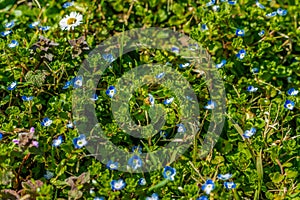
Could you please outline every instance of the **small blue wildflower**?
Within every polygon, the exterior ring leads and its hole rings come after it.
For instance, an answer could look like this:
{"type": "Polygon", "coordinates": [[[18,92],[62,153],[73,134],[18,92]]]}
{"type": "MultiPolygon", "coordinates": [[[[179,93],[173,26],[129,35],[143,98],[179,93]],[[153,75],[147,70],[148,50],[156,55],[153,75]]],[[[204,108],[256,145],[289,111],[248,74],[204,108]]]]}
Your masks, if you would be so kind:
{"type": "Polygon", "coordinates": [[[10,48],[14,48],[19,45],[18,41],[14,40],[12,40],[10,44],[8,44],[9,49],[10,48]]]}
{"type": "Polygon", "coordinates": [[[80,88],[82,86],[83,82],[83,77],[82,76],[79,76],[75,77],[72,81],[74,89],[75,88],[80,88]]]}
{"type": "Polygon", "coordinates": [[[13,32],[10,30],[6,30],[8,31],[4,31],[0,33],[2,37],[5,37],[11,33],[13,32]]]}
{"type": "Polygon", "coordinates": [[[200,196],[200,197],[195,200],[208,200],[208,197],[206,196],[200,196]]]}
{"type": "Polygon", "coordinates": [[[277,10],[277,14],[281,16],[285,16],[287,14],[287,10],[281,9],[283,8],[278,8],[277,10]]]}
{"type": "Polygon", "coordinates": [[[232,174],[228,173],[224,174],[218,174],[217,178],[221,180],[227,180],[231,178],[232,176],[232,174]]]}
{"type": "Polygon", "coordinates": [[[73,128],[74,126],[75,125],[71,122],[73,121],[69,121],[66,125],[67,128],[73,128]]]}
{"type": "Polygon", "coordinates": [[[258,1],[256,1],[256,4],[259,8],[264,9],[265,9],[265,6],[263,5],[258,1]]]}
{"type": "Polygon", "coordinates": [[[70,2],[66,2],[62,5],[63,9],[64,7],[65,9],[74,5],[74,1],[70,2]]]}
{"type": "Polygon", "coordinates": [[[256,128],[253,128],[253,126],[250,130],[246,130],[243,135],[244,138],[249,138],[253,136],[256,132],[256,128]]]}
{"type": "Polygon", "coordinates": [[[0,132],[0,140],[2,140],[3,136],[2,132],[1,134],[0,132]]]}
{"type": "Polygon", "coordinates": [[[277,12],[275,10],[274,12],[266,14],[266,17],[269,18],[273,17],[277,15],[277,12]]]}
{"type": "Polygon", "coordinates": [[[138,184],[143,186],[147,184],[146,179],[145,178],[141,178],[138,180],[138,184]]]}
{"type": "Polygon", "coordinates": [[[179,52],[179,48],[175,46],[174,45],[171,49],[171,52],[178,54],[179,52]]]}
{"type": "Polygon", "coordinates": [[[245,49],[241,49],[238,53],[238,54],[235,55],[239,58],[237,59],[241,59],[240,60],[244,59],[245,55],[246,57],[246,53],[245,49]]]}
{"type": "Polygon", "coordinates": [[[211,193],[211,192],[215,187],[215,186],[214,182],[210,179],[209,179],[202,185],[201,189],[202,187],[202,189],[207,195],[211,193]]]}
{"type": "Polygon", "coordinates": [[[54,139],[52,142],[52,146],[54,147],[57,147],[61,145],[63,142],[63,138],[61,135],[56,138],[58,139],[54,139]]]}
{"type": "Polygon", "coordinates": [[[37,22],[34,22],[30,24],[29,23],[29,27],[33,29],[33,28],[37,27],[40,23],[40,21],[35,21],[37,22]]]}
{"type": "Polygon", "coordinates": [[[207,7],[211,6],[215,4],[215,0],[211,0],[210,2],[206,3],[206,7],[207,7]]]}
{"type": "Polygon", "coordinates": [[[87,144],[86,136],[84,134],[80,134],[79,137],[74,138],[73,140],[73,144],[76,149],[77,149],[81,148],[87,144]]]}
{"type": "Polygon", "coordinates": [[[104,197],[94,197],[94,199],[92,200],[105,200],[104,197]]]}
{"type": "Polygon", "coordinates": [[[114,190],[122,190],[126,185],[126,183],[122,180],[124,179],[120,179],[118,180],[112,180],[110,184],[111,185],[111,189],[114,190]]]}
{"type": "Polygon", "coordinates": [[[216,65],[216,68],[219,69],[223,67],[227,62],[224,58],[220,63],[216,65]]]}
{"type": "Polygon", "coordinates": [[[114,98],[112,97],[116,94],[116,90],[114,86],[109,86],[109,87],[106,91],[106,96],[107,94],[110,98],[114,98]]]}
{"type": "Polygon", "coordinates": [[[296,96],[299,92],[300,91],[295,89],[295,88],[291,88],[287,91],[288,95],[292,96],[296,96]]]}
{"type": "Polygon", "coordinates": [[[17,82],[15,81],[13,82],[9,85],[7,89],[11,91],[15,89],[17,85],[17,82]]]}
{"type": "Polygon", "coordinates": [[[97,101],[98,100],[98,96],[95,92],[90,99],[93,101],[97,101]]]}
{"type": "Polygon", "coordinates": [[[44,178],[48,179],[47,180],[51,179],[54,175],[54,173],[50,171],[47,170],[45,175],[44,173],[44,178]]]}
{"type": "Polygon", "coordinates": [[[128,165],[134,170],[138,169],[138,168],[142,167],[142,161],[140,157],[136,155],[132,156],[128,161],[128,165]]]}
{"type": "Polygon", "coordinates": [[[179,68],[182,69],[187,67],[191,64],[190,63],[186,63],[184,64],[179,64],[179,68]]]}
{"type": "Polygon", "coordinates": [[[224,182],[224,185],[226,189],[232,189],[236,188],[236,184],[233,182],[224,182]]]}
{"type": "Polygon", "coordinates": [[[52,27],[48,26],[39,26],[39,28],[38,26],[39,30],[43,31],[47,31],[52,27]]]}
{"type": "Polygon", "coordinates": [[[265,32],[266,31],[262,30],[257,34],[261,37],[263,37],[265,33],[265,32]]]}
{"type": "Polygon", "coordinates": [[[108,162],[106,165],[107,168],[111,170],[115,170],[118,169],[119,165],[119,163],[118,162],[114,162],[111,160],[109,161],[108,162]]]}
{"type": "Polygon", "coordinates": [[[29,101],[33,100],[33,96],[23,96],[21,97],[23,101],[29,101]]]}
{"type": "Polygon", "coordinates": [[[132,152],[136,152],[141,154],[142,152],[142,147],[140,146],[133,146],[132,148],[132,152]]]}
{"type": "Polygon", "coordinates": [[[163,72],[161,73],[160,73],[157,75],[156,76],[157,79],[160,79],[164,77],[165,73],[163,72]]]}
{"type": "Polygon", "coordinates": [[[258,88],[251,85],[252,86],[248,86],[247,89],[248,92],[255,92],[259,89],[258,88]]]}
{"type": "Polygon", "coordinates": [[[205,31],[209,29],[208,28],[206,24],[201,24],[201,31],[205,31]]]}
{"type": "Polygon", "coordinates": [[[15,24],[15,22],[13,20],[9,22],[4,25],[5,28],[12,28],[15,24]]]}
{"type": "Polygon", "coordinates": [[[181,123],[176,125],[178,128],[177,129],[177,133],[185,133],[186,131],[186,130],[185,126],[181,123]]]}
{"type": "Polygon", "coordinates": [[[171,97],[171,98],[164,100],[163,104],[164,103],[166,105],[168,105],[172,103],[174,99],[174,97],[171,97]]]}
{"type": "Polygon", "coordinates": [[[284,108],[291,110],[293,110],[294,106],[295,106],[295,102],[294,102],[290,100],[286,100],[284,106],[284,108]]]}
{"type": "Polygon", "coordinates": [[[49,127],[52,123],[54,121],[50,120],[47,116],[46,119],[45,117],[41,123],[41,125],[45,127],[49,127]]]}
{"type": "Polygon", "coordinates": [[[242,38],[245,34],[245,31],[242,29],[237,29],[235,34],[237,35],[235,36],[242,36],[242,38]]]}
{"type": "Polygon", "coordinates": [[[234,5],[238,2],[235,0],[228,0],[227,2],[229,3],[227,4],[234,5]]]}
{"type": "Polygon", "coordinates": [[[165,166],[164,168],[163,175],[164,178],[169,180],[174,181],[174,178],[176,174],[176,169],[169,166],[165,166]]]}
{"type": "Polygon", "coordinates": [[[149,94],[148,95],[149,102],[151,106],[154,106],[155,102],[153,95],[149,94]]]}
{"type": "Polygon", "coordinates": [[[159,198],[158,194],[154,193],[149,197],[146,197],[146,200],[159,200],[159,198]]]}
{"type": "Polygon", "coordinates": [[[102,56],[104,60],[110,63],[112,63],[115,59],[113,55],[111,54],[103,54],[102,56]]]}
{"type": "Polygon", "coordinates": [[[252,68],[251,71],[253,74],[257,74],[259,72],[259,68],[252,68]]]}
{"type": "Polygon", "coordinates": [[[62,89],[68,89],[73,83],[73,79],[71,80],[66,82],[62,89]]]}
{"type": "Polygon", "coordinates": [[[216,107],[216,103],[214,101],[210,100],[209,100],[207,105],[203,107],[206,109],[214,109],[216,107]]]}
{"type": "Polygon", "coordinates": [[[218,12],[220,10],[220,6],[218,5],[214,5],[212,8],[212,9],[214,12],[218,12]]]}

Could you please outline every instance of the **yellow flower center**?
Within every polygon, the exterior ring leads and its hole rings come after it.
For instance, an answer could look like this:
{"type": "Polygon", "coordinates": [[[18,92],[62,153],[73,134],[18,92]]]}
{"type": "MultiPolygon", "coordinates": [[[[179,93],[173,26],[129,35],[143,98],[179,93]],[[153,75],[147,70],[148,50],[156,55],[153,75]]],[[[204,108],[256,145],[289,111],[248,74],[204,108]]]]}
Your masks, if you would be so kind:
{"type": "Polygon", "coordinates": [[[69,25],[73,25],[72,24],[76,23],[77,19],[75,18],[69,18],[67,21],[68,26],[69,25]]]}

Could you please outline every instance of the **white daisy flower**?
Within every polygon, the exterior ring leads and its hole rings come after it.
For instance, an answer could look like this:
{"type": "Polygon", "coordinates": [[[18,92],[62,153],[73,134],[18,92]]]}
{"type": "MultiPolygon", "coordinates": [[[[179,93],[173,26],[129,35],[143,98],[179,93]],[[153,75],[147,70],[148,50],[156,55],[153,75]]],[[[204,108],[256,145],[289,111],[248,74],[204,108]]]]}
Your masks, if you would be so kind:
{"type": "Polygon", "coordinates": [[[74,30],[74,28],[82,23],[83,17],[80,13],[75,12],[71,12],[70,15],[65,16],[59,23],[61,29],[64,30],[74,30]]]}

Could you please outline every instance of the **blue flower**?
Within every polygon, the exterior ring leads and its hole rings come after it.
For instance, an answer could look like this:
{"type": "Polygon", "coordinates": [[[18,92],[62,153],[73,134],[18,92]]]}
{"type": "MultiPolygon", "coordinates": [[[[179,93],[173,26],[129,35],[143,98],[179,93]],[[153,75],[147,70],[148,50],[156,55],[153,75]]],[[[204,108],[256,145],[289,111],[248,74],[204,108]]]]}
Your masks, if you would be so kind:
{"type": "Polygon", "coordinates": [[[200,196],[200,197],[195,200],[208,200],[208,197],[206,196],[200,196]]]}
{"type": "Polygon", "coordinates": [[[263,37],[265,33],[265,32],[266,31],[262,30],[257,34],[261,37],[263,37]]]}
{"type": "Polygon", "coordinates": [[[175,46],[174,46],[171,48],[171,52],[176,53],[178,54],[179,52],[179,48],[175,46]]]}
{"type": "Polygon", "coordinates": [[[211,6],[215,4],[215,0],[211,0],[210,2],[206,3],[206,5],[207,7],[211,6]]]}
{"type": "Polygon", "coordinates": [[[72,80],[73,86],[74,88],[78,88],[82,87],[83,81],[83,77],[82,76],[78,76],[76,77],[72,80]]]}
{"type": "Polygon", "coordinates": [[[226,189],[232,189],[236,188],[236,184],[233,182],[224,182],[224,185],[226,189]]]}
{"type": "Polygon", "coordinates": [[[163,175],[164,178],[169,180],[174,181],[174,178],[176,174],[176,169],[169,166],[165,166],[164,168],[163,175]]]}
{"type": "Polygon", "coordinates": [[[138,168],[142,167],[142,161],[139,156],[135,155],[131,157],[128,161],[128,165],[134,170],[136,170],[138,168]]]}
{"type": "Polygon", "coordinates": [[[277,12],[275,10],[274,12],[266,14],[266,17],[269,18],[273,17],[277,15],[277,12]]]}
{"type": "Polygon", "coordinates": [[[287,14],[287,10],[281,9],[283,8],[278,8],[277,10],[277,14],[281,16],[285,16],[287,14]]]}
{"type": "Polygon", "coordinates": [[[56,147],[60,146],[63,142],[63,138],[60,134],[60,136],[58,136],[58,138],[53,140],[52,142],[52,146],[55,147],[56,147]]]}
{"type": "Polygon", "coordinates": [[[47,31],[52,27],[48,26],[39,26],[39,28],[38,26],[39,30],[43,31],[47,31]]]}
{"type": "Polygon", "coordinates": [[[116,90],[114,86],[109,86],[109,87],[106,91],[106,96],[107,94],[110,98],[114,98],[112,97],[116,94],[116,90]]]}
{"type": "Polygon", "coordinates": [[[138,184],[143,186],[147,184],[145,183],[147,183],[145,178],[141,178],[138,180],[138,184]]]}
{"type": "Polygon", "coordinates": [[[247,89],[248,92],[255,92],[259,89],[258,88],[251,85],[252,86],[248,86],[247,89]]]}
{"type": "Polygon", "coordinates": [[[238,36],[242,36],[243,37],[245,35],[245,31],[242,29],[237,29],[235,34],[238,36]]]}
{"type": "Polygon", "coordinates": [[[148,94],[148,99],[151,106],[154,106],[155,103],[154,98],[151,94],[148,94]]]}
{"type": "Polygon", "coordinates": [[[177,133],[185,133],[186,132],[186,128],[185,127],[182,123],[180,124],[175,125],[179,128],[177,128],[177,133]]]}
{"type": "Polygon", "coordinates": [[[227,180],[231,178],[232,176],[232,174],[229,173],[225,174],[218,174],[217,178],[218,176],[218,179],[223,180],[227,180]]]}
{"type": "Polygon", "coordinates": [[[33,100],[33,96],[27,96],[29,97],[25,96],[23,96],[21,97],[23,101],[29,101],[33,100]]]}
{"type": "Polygon", "coordinates": [[[142,152],[142,147],[140,146],[133,146],[132,148],[132,152],[137,152],[141,154],[142,152]]]}
{"type": "Polygon", "coordinates": [[[112,63],[115,59],[113,55],[111,54],[103,54],[102,56],[104,60],[110,63],[112,63]]]}
{"type": "Polygon", "coordinates": [[[214,109],[216,107],[216,103],[214,101],[210,100],[209,100],[207,105],[203,107],[206,109],[214,109]]]}
{"type": "Polygon", "coordinates": [[[92,98],[89,98],[93,101],[94,101],[98,100],[98,96],[95,92],[92,96],[92,98]]]}
{"type": "Polygon", "coordinates": [[[17,82],[15,81],[13,82],[9,85],[7,89],[11,91],[15,89],[17,85],[17,82]]]}
{"type": "Polygon", "coordinates": [[[284,106],[284,108],[291,110],[293,110],[293,109],[295,105],[295,103],[294,102],[290,100],[286,100],[284,106]]]}
{"type": "Polygon", "coordinates": [[[160,79],[164,77],[165,73],[163,72],[161,73],[160,73],[157,75],[156,76],[157,79],[160,79]]]}
{"type": "Polygon", "coordinates": [[[70,2],[65,2],[62,6],[63,8],[67,8],[74,5],[74,1],[70,2]]]}
{"type": "Polygon", "coordinates": [[[220,63],[216,65],[216,68],[219,69],[223,67],[227,62],[224,58],[220,63]]]}
{"type": "Polygon", "coordinates": [[[2,132],[1,134],[0,132],[0,140],[2,140],[3,136],[2,132]]]}
{"type": "Polygon", "coordinates": [[[251,71],[253,74],[257,74],[259,72],[259,68],[252,68],[251,71]]]}
{"type": "Polygon", "coordinates": [[[37,27],[40,23],[40,21],[35,21],[37,22],[34,22],[30,24],[29,23],[29,27],[33,29],[33,28],[37,27]]]}
{"type": "Polygon", "coordinates": [[[73,128],[74,126],[75,125],[71,122],[73,121],[69,121],[66,126],[68,128],[73,128]]]}
{"type": "Polygon", "coordinates": [[[68,89],[72,84],[73,86],[73,83],[74,79],[71,80],[66,82],[62,89],[68,89]]]}
{"type": "Polygon", "coordinates": [[[49,127],[52,123],[54,121],[50,120],[47,116],[46,119],[45,117],[41,123],[42,126],[49,127]]]}
{"type": "Polygon", "coordinates": [[[6,28],[12,28],[15,24],[15,22],[13,21],[11,21],[7,23],[3,26],[6,28]]]}
{"type": "Polygon", "coordinates": [[[220,8],[220,6],[218,5],[214,5],[212,8],[212,9],[214,12],[218,12],[220,8]]]}
{"type": "Polygon", "coordinates": [[[239,53],[235,55],[241,60],[245,58],[244,57],[246,56],[246,51],[243,49],[242,49],[238,52],[239,53]]]}
{"type": "Polygon", "coordinates": [[[122,190],[126,185],[126,183],[122,180],[124,179],[120,179],[118,180],[112,180],[110,184],[111,185],[111,189],[114,190],[122,190]]]}
{"type": "Polygon", "coordinates": [[[246,130],[243,135],[244,138],[249,138],[253,136],[256,132],[256,128],[253,128],[253,126],[250,130],[246,130]]]}
{"type": "Polygon", "coordinates": [[[234,5],[238,2],[235,0],[228,0],[228,4],[233,5],[234,5]]]}
{"type": "Polygon", "coordinates": [[[45,175],[44,173],[44,178],[48,179],[47,180],[51,179],[54,175],[54,173],[50,171],[47,170],[45,175]]]}
{"type": "Polygon", "coordinates": [[[96,197],[92,200],[105,200],[104,197],[96,197]]]}
{"type": "Polygon", "coordinates": [[[300,92],[294,88],[291,88],[287,91],[288,95],[293,96],[295,96],[300,92]]]}
{"type": "Polygon", "coordinates": [[[84,134],[80,134],[79,137],[73,139],[73,143],[75,148],[77,149],[81,148],[87,144],[86,137],[84,134]]]}
{"type": "Polygon", "coordinates": [[[187,67],[191,64],[190,63],[186,63],[184,64],[179,64],[179,68],[182,69],[187,67]]]}
{"type": "Polygon", "coordinates": [[[166,105],[168,105],[172,103],[174,99],[174,97],[171,97],[171,98],[164,100],[163,104],[164,103],[166,105]]]}
{"type": "Polygon", "coordinates": [[[2,37],[4,37],[10,34],[11,33],[13,32],[10,30],[6,30],[8,31],[4,31],[0,33],[2,37]]]}
{"type": "Polygon", "coordinates": [[[118,162],[114,162],[112,160],[108,161],[108,163],[106,165],[107,168],[111,170],[115,170],[118,169],[119,163],[118,162]]]}
{"type": "Polygon", "coordinates": [[[159,200],[159,198],[158,194],[154,193],[149,197],[146,197],[146,200],[159,200]]]}
{"type": "Polygon", "coordinates": [[[209,29],[208,28],[206,24],[201,24],[201,31],[205,31],[209,29]]]}
{"type": "Polygon", "coordinates": [[[265,9],[265,6],[263,5],[258,1],[256,1],[256,4],[259,8],[264,9],[265,9]]]}
{"type": "Polygon", "coordinates": [[[203,187],[201,187],[203,191],[207,194],[210,194],[211,192],[215,187],[215,186],[214,182],[210,179],[209,179],[201,186],[203,187]]]}
{"type": "Polygon", "coordinates": [[[12,40],[10,44],[8,44],[9,49],[10,48],[14,48],[19,45],[18,41],[14,40],[12,40]]]}

